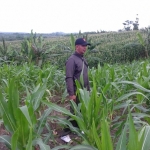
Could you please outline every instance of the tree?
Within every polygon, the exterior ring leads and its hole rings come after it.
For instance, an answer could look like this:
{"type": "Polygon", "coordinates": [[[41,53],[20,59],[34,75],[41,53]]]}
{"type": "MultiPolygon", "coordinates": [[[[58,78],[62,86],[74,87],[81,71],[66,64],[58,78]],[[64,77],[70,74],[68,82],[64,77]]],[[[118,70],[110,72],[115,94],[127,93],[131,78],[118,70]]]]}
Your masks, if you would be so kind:
{"type": "Polygon", "coordinates": [[[138,26],[139,28],[139,21],[138,14],[137,14],[135,22],[131,21],[132,20],[127,20],[123,23],[124,27],[124,28],[126,31],[130,31],[131,29],[131,25],[133,25],[133,30],[139,30],[138,26]]]}
{"type": "Polygon", "coordinates": [[[138,25],[139,27],[139,25],[138,21],[139,23],[138,13],[136,19],[135,23],[133,23],[133,30],[139,30],[138,25]]]}
{"type": "Polygon", "coordinates": [[[130,20],[126,20],[123,24],[124,25],[124,29],[127,31],[128,31],[132,30],[129,28],[131,28],[130,23],[131,25],[131,21],[130,20]]]}

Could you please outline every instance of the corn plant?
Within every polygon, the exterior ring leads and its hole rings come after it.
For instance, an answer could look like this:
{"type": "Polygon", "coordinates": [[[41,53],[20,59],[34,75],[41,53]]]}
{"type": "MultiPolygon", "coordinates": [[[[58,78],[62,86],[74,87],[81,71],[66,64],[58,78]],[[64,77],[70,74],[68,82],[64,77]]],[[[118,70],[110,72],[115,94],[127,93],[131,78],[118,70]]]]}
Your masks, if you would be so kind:
{"type": "Polygon", "coordinates": [[[10,78],[13,78],[17,84],[18,86],[19,91],[19,95],[20,95],[22,100],[24,100],[24,98],[26,95],[26,88],[28,88],[29,92],[33,92],[31,91],[36,88],[36,86],[40,84],[41,85],[45,80],[45,79],[49,77],[47,85],[47,89],[49,90],[51,94],[59,94],[65,91],[65,80],[64,71],[60,70],[57,69],[57,67],[50,64],[45,64],[41,67],[31,64],[25,63],[23,65],[7,64],[2,64],[4,65],[0,67],[0,79],[1,77],[0,84],[0,88],[7,93],[8,83],[10,78]]]}
{"type": "Polygon", "coordinates": [[[150,33],[148,33],[148,36],[146,40],[144,42],[144,39],[143,39],[141,34],[138,32],[137,35],[141,44],[144,48],[145,56],[146,57],[148,58],[149,57],[148,50],[148,44],[150,44],[149,39],[150,39],[149,36],[150,38],[150,33]]]}
{"type": "Polygon", "coordinates": [[[44,145],[42,138],[40,137],[42,133],[43,129],[45,125],[47,116],[51,113],[52,109],[47,109],[40,118],[36,118],[36,114],[35,112],[39,106],[40,105],[40,101],[46,89],[45,83],[43,86],[39,87],[35,90],[32,95],[28,94],[27,99],[25,102],[25,105],[21,106],[19,104],[19,94],[16,86],[14,82],[14,80],[11,80],[9,84],[8,93],[8,99],[4,98],[2,94],[2,92],[0,92],[0,101],[1,115],[3,119],[4,125],[6,129],[10,134],[8,135],[0,136],[1,141],[5,143],[7,146],[13,150],[19,149],[20,150],[32,150],[34,145],[39,145],[47,150],[51,149],[45,143],[44,145]]]}
{"type": "MultiPolygon", "coordinates": [[[[107,106],[104,106],[103,101],[104,96],[102,95],[97,95],[96,89],[96,85],[94,85],[93,90],[90,97],[88,90],[87,92],[86,89],[79,89],[78,92],[79,93],[81,94],[80,101],[81,99],[81,104],[78,106],[72,101],[71,100],[71,104],[75,111],[75,115],[72,114],[64,108],[62,108],[53,103],[43,102],[51,108],[64,114],[71,116],[72,119],[76,120],[79,126],[80,130],[79,129],[72,126],[69,121],[60,118],[54,117],[52,118],[58,120],[62,123],[66,124],[75,132],[80,136],[83,138],[83,144],[89,145],[95,147],[96,147],[99,149],[104,148],[102,149],[106,149],[108,148],[112,149],[112,143],[111,138],[109,132],[109,125],[107,121],[108,118],[107,117],[108,112],[107,111],[107,106]],[[107,143],[103,142],[107,139],[107,143]],[[84,133],[83,135],[81,132],[82,130],[84,133]],[[101,139],[100,136],[99,138],[100,134],[102,134],[101,139]]],[[[78,82],[78,86],[80,86],[78,82]]]]}
{"type": "Polygon", "coordinates": [[[127,120],[123,130],[122,129],[122,134],[121,134],[117,143],[116,150],[134,150],[132,149],[141,150],[149,150],[150,146],[149,140],[148,140],[150,136],[150,126],[148,125],[143,126],[140,130],[137,131],[134,125],[134,122],[131,115],[130,110],[129,112],[128,118],[127,120]]]}
{"type": "Polygon", "coordinates": [[[2,64],[7,63],[7,64],[11,62],[16,60],[18,56],[18,52],[10,47],[10,46],[6,44],[6,42],[4,38],[2,38],[2,45],[0,45],[0,63],[2,64]]]}
{"type": "Polygon", "coordinates": [[[26,62],[27,61],[29,63],[34,62],[36,65],[41,66],[47,56],[47,51],[49,48],[50,47],[48,43],[43,43],[44,40],[42,36],[36,37],[36,34],[33,34],[33,32],[31,29],[31,34],[29,39],[25,39],[21,44],[22,48],[21,49],[23,59],[24,57],[26,62]]]}
{"type": "MultiPolygon", "coordinates": [[[[50,117],[50,119],[56,119],[59,123],[64,124],[69,126],[71,130],[77,133],[83,140],[81,144],[84,145],[88,145],[93,147],[93,149],[104,150],[108,149],[109,150],[114,150],[112,149],[121,150],[126,150],[139,149],[148,150],[150,146],[148,140],[148,139],[150,135],[150,129],[149,124],[141,120],[142,118],[146,117],[150,117],[149,115],[140,113],[130,112],[131,111],[138,106],[138,104],[132,105],[129,103],[126,104],[127,110],[130,105],[129,113],[127,113],[126,121],[122,123],[118,122],[121,127],[122,125],[122,128],[118,126],[117,130],[119,130],[120,134],[118,134],[119,138],[113,139],[112,140],[113,136],[109,133],[112,128],[109,127],[113,124],[113,120],[109,120],[110,116],[109,115],[111,111],[111,107],[109,107],[109,103],[104,94],[104,89],[103,92],[102,90],[100,95],[96,92],[95,81],[93,84],[93,88],[91,93],[89,96],[89,92],[84,89],[78,88],[78,93],[80,98],[80,102],[81,102],[78,107],[72,100],[71,104],[75,111],[75,115],[71,114],[69,111],[64,108],[62,108],[57,105],[52,103],[44,102],[44,104],[45,104],[51,108],[64,114],[69,115],[72,119],[76,120],[79,126],[79,129],[73,127],[69,121],[58,117],[50,117]],[[84,134],[81,133],[81,131],[84,131],[84,134]],[[134,119],[131,118],[133,117],[134,119]]],[[[133,92],[131,93],[125,94],[120,97],[116,100],[116,102],[120,102],[127,99],[131,96],[138,94],[144,95],[142,96],[146,98],[147,98],[145,95],[139,92],[133,92]]],[[[123,81],[119,83],[121,83],[134,85],[137,88],[142,90],[143,91],[148,92],[150,91],[146,89],[139,85],[132,82],[123,81]]],[[[81,86],[77,83],[79,88],[81,86]]],[[[118,106],[116,105],[113,109],[115,108],[118,106]]],[[[78,145],[79,148],[82,145],[78,145]]],[[[120,105],[122,105],[121,102],[120,105]]]]}

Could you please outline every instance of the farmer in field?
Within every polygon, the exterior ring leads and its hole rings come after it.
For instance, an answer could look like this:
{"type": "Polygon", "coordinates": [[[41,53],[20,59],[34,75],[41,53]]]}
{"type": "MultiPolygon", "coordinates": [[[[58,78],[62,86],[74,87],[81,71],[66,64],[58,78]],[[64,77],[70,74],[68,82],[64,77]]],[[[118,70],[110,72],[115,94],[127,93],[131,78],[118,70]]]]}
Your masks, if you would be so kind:
{"type": "MultiPolygon", "coordinates": [[[[88,44],[84,38],[77,38],[75,42],[75,52],[70,56],[66,62],[66,81],[67,91],[69,95],[69,99],[74,101],[77,105],[79,102],[79,100],[76,94],[76,87],[75,80],[78,80],[80,84],[80,76],[83,69],[83,78],[84,84],[83,86],[89,90],[90,90],[89,84],[88,73],[88,65],[84,57],[83,56],[86,51],[87,47],[87,45],[91,45],[90,44],[89,42],[88,44]]],[[[72,131],[68,128],[65,128],[63,133],[61,137],[62,140],[66,142],[69,142],[71,140],[69,136],[69,133],[72,131]]],[[[71,121],[71,122],[74,127],[78,127],[77,122],[75,120],[71,121]]],[[[72,107],[70,107],[70,112],[73,113],[74,113],[74,111],[72,107]]]]}

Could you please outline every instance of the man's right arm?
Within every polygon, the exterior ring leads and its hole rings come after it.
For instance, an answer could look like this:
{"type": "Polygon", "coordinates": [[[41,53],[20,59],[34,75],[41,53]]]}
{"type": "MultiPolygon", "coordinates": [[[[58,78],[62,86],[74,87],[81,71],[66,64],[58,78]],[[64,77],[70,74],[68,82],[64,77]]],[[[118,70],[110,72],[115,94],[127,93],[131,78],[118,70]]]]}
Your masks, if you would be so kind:
{"type": "Polygon", "coordinates": [[[73,59],[69,59],[66,63],[66,81],[67,91],[69,95],[70,101],[71,99],[75,101],[76,97],[74,91],[75,93],[74,86],[74,76],[75,68],[75,64],[73,59]]]}

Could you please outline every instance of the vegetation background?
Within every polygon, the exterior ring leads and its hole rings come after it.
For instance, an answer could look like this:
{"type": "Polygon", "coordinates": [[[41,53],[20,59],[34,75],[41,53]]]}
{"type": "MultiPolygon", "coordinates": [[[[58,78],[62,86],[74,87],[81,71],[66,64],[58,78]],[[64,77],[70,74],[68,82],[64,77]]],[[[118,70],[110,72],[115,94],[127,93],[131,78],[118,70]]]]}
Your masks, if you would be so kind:
{"type": "MultiPolygon", "coordinates": [[[[32,29],[30,34],[22,33],[1,33],[0,52],[0,102],[1,132],[0,141],[6,144],[5,149],[19,150],[46,149],[46,150],[53,149],[79,149],[100,150],[125,149],[130,150],[137,149],[150,150],[149,140],[150,122],[149,110],[150,75],[149,59],[150,51],[150,27],[141,30],[114,32],[104,32],[106,31],[87,33],[83,33],[65,34],[61,33],[49,34],[40,34],[34,33],[32,29]],[[64,70],[65,62],[70,55],[74,52],[74,42],[77,37],[82,37],[92,44],[87,50],[85,56],[89,64],[89,75],[91,87],[91,93],[82,88],[77,84],[81,102],[79,106],[72,102],[69,103],[65,86],[65,75],[64,70]],[[66,144],[59,140],[59,135],[62,129],[65,125],[69,125],[72,130],[77,135],[72,135],[73,143],[66,144]],[[79,125],[79,129],[75,128],[65,119],[66,115],[77,121],[79,125]],[[74,107],[77,114],[73,115],[68,110],[70,104],[74,107]],[[84,130],[84,134],[80,133],[84,130]]],[[[3,149],[5,145],[0,145],[3,149]]]]}

